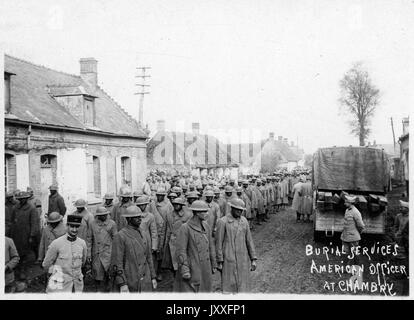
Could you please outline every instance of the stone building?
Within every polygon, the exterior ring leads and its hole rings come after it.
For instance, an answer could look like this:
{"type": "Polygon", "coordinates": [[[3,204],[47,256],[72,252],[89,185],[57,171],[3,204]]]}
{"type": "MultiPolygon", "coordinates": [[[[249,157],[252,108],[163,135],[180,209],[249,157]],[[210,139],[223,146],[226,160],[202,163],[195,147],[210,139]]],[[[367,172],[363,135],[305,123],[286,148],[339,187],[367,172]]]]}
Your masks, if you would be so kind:
{"type": "Polygon", "coordinates": [[[147,163],[149,171],[160,170],[169,175],[180,174],[189,174],[197,176],[204,176],[210,174],[217,177],[228,176],[237,177],[238,171],[237,169],[238,165],[233,162],[227,150],[227,146],[220,141],[214,136],[206,134],[201,134],[199,123],[192,123],[192,132],[169,131],[165,129],[165,120],[157,120],[157,129],[153,136],[148,143],[147,150],[147,163]]]}
{"type": "Polygon", "coordinates": [[[64,197],[69,213],[73,208],[73,202],[78,198],[85,198],[92,206],[102,201],[103,195],[107,192],[115,193],[124,184],[136,189],[144,182],[146,171],[146,146],[147,132],[110,97],[97,83],[97,62],[94,58],[80,59],[80,76],[57,71],[6,55],[4,72],[5,90],[5,128],[4,132],[5,162],[5,188],[12,191],[16,189],[24,190],[29,186],[34,190],[35,196],[41,199],[43,212],[47,211],[49,187],[53,182],[58,184],[60,194],[64,197]]]}

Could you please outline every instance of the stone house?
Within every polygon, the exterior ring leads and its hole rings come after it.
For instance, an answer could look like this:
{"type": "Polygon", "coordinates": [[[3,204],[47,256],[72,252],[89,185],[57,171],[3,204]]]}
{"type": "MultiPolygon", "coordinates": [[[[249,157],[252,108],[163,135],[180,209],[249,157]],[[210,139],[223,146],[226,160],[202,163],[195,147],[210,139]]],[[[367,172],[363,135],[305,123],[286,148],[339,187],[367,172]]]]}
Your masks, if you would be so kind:
{"type": "Polygon", "coordinates": [[[4,121],[5,189],[12,191],[16,189],[25,190],[29,186],[33,189],[35,196],[42,201],[42,213],[47,211],[49,187],[53,182],[59,185],[59,192],[64,198],[69,213],[74,209],[73,202],[79,198],[85,198],[92,207],[102,201],[103,195],[107,192],[116,193],[122,185],[128,185],[135,190],[145,181],[146,167],[146,146],[147,132],[110,97],[97,83],[97,61],[92,58],[80,59],[80,75],[74,75],[54,70],[6,55],[4,59],[5,102],[4,121]]]}

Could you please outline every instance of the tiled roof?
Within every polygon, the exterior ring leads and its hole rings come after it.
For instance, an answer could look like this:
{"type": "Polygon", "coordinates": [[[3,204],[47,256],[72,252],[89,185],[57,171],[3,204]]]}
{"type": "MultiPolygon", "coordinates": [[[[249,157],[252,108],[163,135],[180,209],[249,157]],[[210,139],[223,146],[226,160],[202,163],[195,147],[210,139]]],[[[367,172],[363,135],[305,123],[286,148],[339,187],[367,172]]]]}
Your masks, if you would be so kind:
{"type": "MultiPolygon", "coordinates": [[[[194,143],[193,140],[194,135],[191,133],[164,131],[157,131],[155,134],[147,144],[147,154],[148,164],[155,164],[154,159],[154,150],[161,142],[161,138],[164,137],[166,145],[174,145],[174,149],[176,152],[176,157],[183,156],[185,151],[188,152],[188,147],[194,143]]],[[[210,135],[198,134],[198,138],[195,142],[198,150],[204,150],[207,157],[207,163],[200,164],[192,163],[188,163],[188,160],[192,161],[192,156],[186,154],[188,159],[182,159],[181,163],[185,163],[186,165],[193,164],[198,167],[213,167],[220,163],[222,159],[230,159],[229,155],[228,155],[226,146],[216,138],[210,135]],[[206,141],[208,146],[206,149],[206,141]]],[[[165,160],[171,164],[178,161],[174,158],[173,151],[165,153],[165,160]],[[167,159],[170,154],[171,159],[167,159]]],[[[228,165],[233,165],[236,163],[229,163],[228,165]]]]}
{"type": "Polygon", "coordinates": [[[5,54],[5,70],[16,74],[11,77],[11,113],[19,120],[35,123],[80,129],[93,130],[107,132],[114,134],[124,135],[142,138],[146,138],[147,136],[143,129],[139,127],[137,122],[128,114],[99,86],[95,89],[91,89],[78,75],[74,75],[58,71],[13,57],[5,54]],[[96,128],[91,128],[87,126],[74,117],[65,107],[61,105],[53,98],[53,94],[59,95],[64,93],[69,94],[86,94],[95,96],[96,124],[96,128]]]}

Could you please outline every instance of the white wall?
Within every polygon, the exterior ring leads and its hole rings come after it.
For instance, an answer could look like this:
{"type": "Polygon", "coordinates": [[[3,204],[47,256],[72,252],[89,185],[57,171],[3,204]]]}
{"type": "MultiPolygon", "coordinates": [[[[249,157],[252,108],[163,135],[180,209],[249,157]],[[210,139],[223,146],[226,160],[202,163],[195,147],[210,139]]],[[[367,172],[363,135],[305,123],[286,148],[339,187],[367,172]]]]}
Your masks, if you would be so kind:
{"type": "Polygon", "coordinates": [[[30,186],[29,177],[29,159],[28,154],[19,154],[15,156],[16,160],[16,188],[22,191],[26,191],[26,188],[30,186]]]}

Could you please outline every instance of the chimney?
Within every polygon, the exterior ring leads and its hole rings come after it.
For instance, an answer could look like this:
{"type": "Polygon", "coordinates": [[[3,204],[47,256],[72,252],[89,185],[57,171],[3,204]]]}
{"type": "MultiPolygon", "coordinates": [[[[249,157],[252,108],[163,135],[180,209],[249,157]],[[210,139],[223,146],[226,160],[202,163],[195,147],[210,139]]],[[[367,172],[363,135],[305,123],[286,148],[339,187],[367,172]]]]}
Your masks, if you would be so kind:
{"type": "Polygon", "coordinates": [[[273,140],[274,138],[274,132],[270,132],[269,135],[269,139],[273,140]]]}
{"type": "Polygon", "coordinates": [[[199,135],[200,131],[200,125],[197,121],[196,123],[192,123],[192,133],[195,135],[199,135]]]}
{"type": "Polygon", "coordinates": [[[294,143],[295,142],[291,141],[291,147],[294,147],[294,143]]]}
{"type": "Polygon", "coordinates": [[[157,124],[156,127],[157,132],[161,131],[165,131],[165,120],[157,120],[157,124]]]}
{"type": "Polygon", "coordinates": [[[373,145],[374,146],[378,145],[376,144],[376,140],[374,140],[373,145]]]}
{"type": "Polygon", "coordinates": [[[95,89],[97,85],[97,60],[93,58],[81,58],[80,61],[80,75],[82,79],[83,80],[90,86],[95,89]]]}
{"type": "Polygon", "coordinates": [[[286,138],[284,138],[284,141],[287,145],[288,143],[288,139],[286,138]]]}
{"type": "Polygon", "coordinates": [[[369,140],[368,142],[368,146],[371,146],[371,142],[369,140]]]}
{"type": "Polygon", "coordinates": [[[283,137],[282,136],[278,136],[278,141],[282,141],[283,139],[283,137]]]}
{"type": "Polygon", "coordinates": [[[410,118],[406,117],[404,118],[403,119],[403,135],[407,134],[409,131],[409,119],[410,118]]]}

